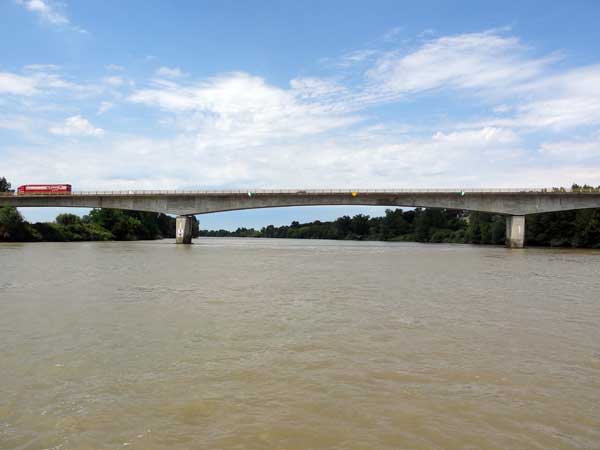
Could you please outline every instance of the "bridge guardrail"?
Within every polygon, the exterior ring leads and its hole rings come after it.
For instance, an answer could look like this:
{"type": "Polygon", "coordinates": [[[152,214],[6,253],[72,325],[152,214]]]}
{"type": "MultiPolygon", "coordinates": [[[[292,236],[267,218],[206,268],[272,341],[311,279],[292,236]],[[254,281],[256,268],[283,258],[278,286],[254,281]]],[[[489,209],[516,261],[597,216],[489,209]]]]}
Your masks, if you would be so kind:
{"type": "MultiPolygon", "coordinates": [[[[586,189],[556,188],[429,188],[413,189],[409,188],[389,189],[357,189],[249,189],[227,190],[125,190],[111,191],[105,190],[83,191],[73,191],[70,195],[84,196],[157,195],[219,195],[238,194],[242,195],[267,194],[350,194],[354,193],[363,194],[408,193],[581,193],[600,192],[598,188],[586,189]]],[[[25,196],[62,196],[70,194],[41,194],[29,193],[25,196]]],[[[0,196],[16,196],[18,193],[2,192],[0,196]]]]}
{"type": "MultiPolygon", "coordinates": [[[[354,192],[366,194],[373,193],[456,193],[464,192],[467,193],[500,193],[537,192],[544,192],[544,188],[466,188],[460,189],[444,188],[438,189],[434,188],[420,189],[400,188],[402,189],[357,189],[250,189],[228,190],[132,190],[110,191],[74,191],[73,195],[169,195],[167,194],[176,195],[183,194],[196,195],[200,194],[211,195],[216,195],[239,194],[243,195],[252,194],[350,194],[354,192]]],[[[566,189],[564,192],[571,191],[566,189]]]]}

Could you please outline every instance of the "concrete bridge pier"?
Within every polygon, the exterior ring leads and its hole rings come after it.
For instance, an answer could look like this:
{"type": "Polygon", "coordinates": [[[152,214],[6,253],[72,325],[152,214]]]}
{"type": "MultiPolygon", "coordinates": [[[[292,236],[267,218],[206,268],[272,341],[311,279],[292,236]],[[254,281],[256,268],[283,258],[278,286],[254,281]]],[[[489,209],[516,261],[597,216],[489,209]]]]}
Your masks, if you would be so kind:
{"type": "Polygon", "coordinates": [[[192,224],[193,216],[176,216],[176,244],[192,244],[192,224]]]}
{"type": "Polygon", "coordinates": [[[506,246],[510,248],[523,248],[525,240],[525,216],[506,216],[506,246]]]}

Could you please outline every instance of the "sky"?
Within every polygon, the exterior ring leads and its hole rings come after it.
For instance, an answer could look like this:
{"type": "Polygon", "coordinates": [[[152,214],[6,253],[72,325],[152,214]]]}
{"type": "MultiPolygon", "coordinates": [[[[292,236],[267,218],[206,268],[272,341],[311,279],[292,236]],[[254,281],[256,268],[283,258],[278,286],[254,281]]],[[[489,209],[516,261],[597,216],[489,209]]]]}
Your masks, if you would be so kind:
{"type": "MultiPolygon", "coordinates": [[[[573,183],[600,185],[600,7],[599,1],[357,1],[165,1],[0,0],[0,174],[16,185],[31,183],[72,183],[74,190],[164,189],[536,187],[569,186],[573,183]]],[[[201,228],[213,229],[332,219],[344,214],[382,214],[383,208],[305,207],[222,213],[200,216],[201,228]]],[[[28,220],[52,220],[62,209],[22,209],[28,220]]]]}

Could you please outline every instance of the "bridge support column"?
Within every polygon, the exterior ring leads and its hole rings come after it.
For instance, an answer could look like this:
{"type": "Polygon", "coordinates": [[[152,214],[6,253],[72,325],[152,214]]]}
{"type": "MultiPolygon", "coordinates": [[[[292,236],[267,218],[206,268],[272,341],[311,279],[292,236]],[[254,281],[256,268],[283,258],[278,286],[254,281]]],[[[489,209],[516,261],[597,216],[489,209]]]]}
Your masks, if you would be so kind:
{"type": "Polygon", "coordinates": [[[176,244],[192,244],[192,216],[176,216],[176,244]]]}
{"type": "Polygon", "coordinates": [[[510,248],[523,248],[525,240],[525,216],[506,216],[506,246],[510,248]]]}

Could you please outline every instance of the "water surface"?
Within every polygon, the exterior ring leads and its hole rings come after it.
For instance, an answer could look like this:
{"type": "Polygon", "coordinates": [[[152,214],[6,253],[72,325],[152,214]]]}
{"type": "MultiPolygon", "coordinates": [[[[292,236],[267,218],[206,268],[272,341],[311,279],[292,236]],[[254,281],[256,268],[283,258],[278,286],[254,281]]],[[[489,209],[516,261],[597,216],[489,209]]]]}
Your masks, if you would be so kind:
{"type": "Polygon", "coordinates": [[[586,251],[387,243],[205,238],[190,246],[176,246],[170,241],[123,243],[66,243],[0,244],[0,449],[342,449],[600,449],[600,252],[586,251]]]}

